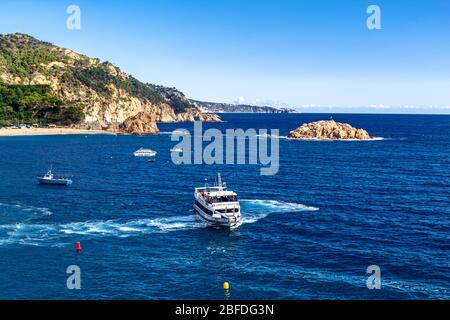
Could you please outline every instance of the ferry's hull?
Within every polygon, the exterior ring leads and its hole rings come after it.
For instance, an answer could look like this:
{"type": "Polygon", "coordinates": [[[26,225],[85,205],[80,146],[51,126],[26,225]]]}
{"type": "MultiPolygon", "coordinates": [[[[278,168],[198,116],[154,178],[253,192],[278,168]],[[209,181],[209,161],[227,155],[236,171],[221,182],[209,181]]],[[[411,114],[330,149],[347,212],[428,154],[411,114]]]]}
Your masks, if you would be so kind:
{"type": "Polygon", "coordinates": [[[223,218],[225,217],[218,218],[214,218],[211,213],[210,210],[201,205],[201,204],[197,202],[195,203],[194,204],[194,209],[196,213],[197,216],[202,220],[213,226],[216,226],[228,228],[235,228],[239,227],[241,223],[241,219],[240,215],[234,218],[223,218]]]}

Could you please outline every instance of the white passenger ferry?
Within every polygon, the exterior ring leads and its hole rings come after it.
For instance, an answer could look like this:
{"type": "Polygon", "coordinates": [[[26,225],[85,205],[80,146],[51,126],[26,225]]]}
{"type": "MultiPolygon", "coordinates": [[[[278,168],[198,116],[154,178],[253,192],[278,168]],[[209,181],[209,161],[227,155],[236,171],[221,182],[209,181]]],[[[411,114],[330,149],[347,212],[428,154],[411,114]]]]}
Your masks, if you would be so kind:
{"type": "Polygon", "coordinates": [[[226,184],[222,182],[220,174],[218,176],[217,185],[210,187],[206,183],[204,187],[199,188],[195,188],[194,198],[195,197],[194,209],[197,215],[203,220],[213,225],[231,228],[239,227],[241,223],[241,217],[240,206],[237,195],[235,192],[227,190],[226,184]]]}

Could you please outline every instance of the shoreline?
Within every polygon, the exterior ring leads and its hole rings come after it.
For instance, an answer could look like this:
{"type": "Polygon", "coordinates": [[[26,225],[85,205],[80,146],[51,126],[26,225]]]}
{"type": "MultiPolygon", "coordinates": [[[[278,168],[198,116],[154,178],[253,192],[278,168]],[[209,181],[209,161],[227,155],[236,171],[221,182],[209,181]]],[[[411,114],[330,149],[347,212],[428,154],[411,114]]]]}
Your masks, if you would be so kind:
{"type": "Polygon", "coordinates": [[[0,128],[0,137],[28,136],[35,136],[58,135],[77,135],[108,134],[113,134],[112,132],[101,130],[73,129],[75,128],[24,128],[18,129],[4,128],[0,128]]]}

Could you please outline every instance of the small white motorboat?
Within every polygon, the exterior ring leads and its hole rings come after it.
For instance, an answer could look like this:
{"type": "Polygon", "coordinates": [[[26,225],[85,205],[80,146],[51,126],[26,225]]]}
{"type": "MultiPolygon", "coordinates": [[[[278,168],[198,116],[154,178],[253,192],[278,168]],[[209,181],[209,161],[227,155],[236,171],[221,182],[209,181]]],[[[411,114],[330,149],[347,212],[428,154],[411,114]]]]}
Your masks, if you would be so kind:
{"type": "Polygon", "coordinates": [[[158,153],[155,151],[150,149],[140,148],[140,149],[134,152],[134,156],[137,157],[152,157],[156,155],[158,153]]]}

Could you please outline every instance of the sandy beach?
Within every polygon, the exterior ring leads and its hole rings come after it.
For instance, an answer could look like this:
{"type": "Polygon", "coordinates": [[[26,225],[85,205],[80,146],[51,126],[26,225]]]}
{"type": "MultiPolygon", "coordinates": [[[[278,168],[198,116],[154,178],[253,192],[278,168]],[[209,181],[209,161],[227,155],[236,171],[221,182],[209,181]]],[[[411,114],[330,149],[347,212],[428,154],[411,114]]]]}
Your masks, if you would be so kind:
{"type": "Polygon", "coordinates": [[[5,136],[22,136],[45,135],[64,135],[87,134],[111,134],[110,132],[101,130],[88,130],[68,128],[24,128],[18,129],[4,128],[0,128],[0,137],[5,136]]]}

